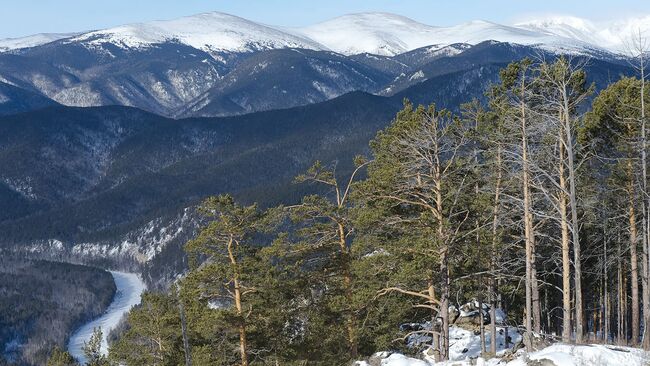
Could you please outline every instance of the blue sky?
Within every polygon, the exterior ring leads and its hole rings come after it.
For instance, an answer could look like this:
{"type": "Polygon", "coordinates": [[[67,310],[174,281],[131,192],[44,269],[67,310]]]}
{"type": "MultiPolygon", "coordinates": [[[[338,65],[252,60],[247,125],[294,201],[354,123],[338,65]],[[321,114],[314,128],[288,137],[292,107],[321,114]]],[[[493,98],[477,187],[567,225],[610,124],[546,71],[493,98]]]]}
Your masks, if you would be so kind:
{"type": "Polygon", "coordinates": [[[43,32],[67,32],[98,29],[133,22],[162,19],[169,19],[209,11],[220,11],[237,15],[256,21],[274,25],[301,26],[324,20],[347,13],[367,11],[381,11],[397,13],[431,25],[450,25],[476,19],[507,23],[541,14],[557,14],[578,16],[598,20],[650,13],[650,0],[489,0],[296,0],[62,0],[3,0],[0,6],[0,38],[16,37],[43,32]]]}

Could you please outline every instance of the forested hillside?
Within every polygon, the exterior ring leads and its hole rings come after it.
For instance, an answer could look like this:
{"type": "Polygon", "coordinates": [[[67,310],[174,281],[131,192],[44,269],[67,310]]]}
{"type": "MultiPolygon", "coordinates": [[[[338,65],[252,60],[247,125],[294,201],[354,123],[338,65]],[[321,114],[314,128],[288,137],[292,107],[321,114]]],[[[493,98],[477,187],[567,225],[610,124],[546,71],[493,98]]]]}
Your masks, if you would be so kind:
{"type": "MultiPolygon", "coordinates": [[[[149,283],[168,284],[168,279],[187,266],[180,247],[194,233],[198,220],[193,209],[205,196],[227,192],[246,203],[257,202],[266,207],[282,203],[294,203],[313,188],[290,185],[292,177],[305,170],[314,160],[339,161],[339,172],[350,172],[352,157],[369,152],[367,144],[377,131],[385,127],[406,98],[417,104],[436,101],[437,105],[458,113],[463,102],[476,98],[485,102],[484,92],[497,81],[499,72],[508,62],[536,52],[534,48],[487,41],[453,57],[431,57],[426,63],[427,77],[388,98],[358,92],[350,93],[326,102],[301,107],[226,118],[172,120],[134,109],[121,107],[77,108],[57,107],[0,118],[0,199],[9,203],[0,215],[0,229],[4,232],[2,246],[83,259],[100,266],[115,262],[124,268],[144,267],[149,283]]],[[[592,59],[585,65],[589,82],[594,82],[599,90],[623,75],[633,75],[633,68],[616,60],[605,61],[592,59]]]]}
{"type": "Polygon", "coordinates": [[[115,285],[109,272],[95,268],[77,265],[37,260],[28,260],[5,253],[0,258],[0,364],[15,365],[44,365],[53,347],[65,348],[67,339],[74,329],[89,320],[103,313],[111,301],[115,293],[115,285]]]}
{"type": "Polygon", "coordinates": [[[469,100],[456,112],[432,104],[417,106],[407,101],[394,118],[370,143],[370,155],[353,158],[353,169],[341,171],[336,162],[318,161],[295,178],[294,184],[321,187],[320,193],[305,195],[298,203],[265,209],[224,194],[206,199],[199,210],[205,221],[198,235],[185,245],[192,269],[167,293],[150,294],[127,318],[128,329],[111,348],[110,359],[128,365],[147,365],[159,359],[162,363],[324,365],[347,364],[382,351],[398,351],[433,361],[503,355],[503,349],[535,351],[559,340],[568,343],[602,342],[650,348],[650,329],[649,242],[646,176],[648,92],[643,61],[638,64],[641,78],[624,77],[598,92],[588,77],[585,60],[560,58],[551,62],[521,60],[501,69],[498,82],[487,91],[485,101],[469,100]],[[458,334],[469,325],[480,337],[480,350],[457,352],[458,334]],[[135,347],[155,340],[165,348],[135,347]],[[490,341],[505,331],[505,342],[490,341]]]}

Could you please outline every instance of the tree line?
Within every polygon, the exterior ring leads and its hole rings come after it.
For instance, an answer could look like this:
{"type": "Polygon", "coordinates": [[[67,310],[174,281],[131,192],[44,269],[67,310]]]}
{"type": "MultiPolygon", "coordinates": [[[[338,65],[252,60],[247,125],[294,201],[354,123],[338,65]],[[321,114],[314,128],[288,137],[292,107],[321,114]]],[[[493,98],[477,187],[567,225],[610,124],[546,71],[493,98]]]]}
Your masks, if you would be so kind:
{"type": "MultiPolygon", "coordinates": [[[[166,293],[146,293],[140,306],[129,313],[126,329],[110,349],[109,361],[127,365],[342,365],[385,349],[414,354],[426,348],[438,360],[449,359],[450,308],[474,299],[490,306],[490,324],[480,332],[497,333],[497,308],[508,312],[508,321],[522,329],[524,346],[533,350],[540,339],[579,343],[602,342],[650,347],[650,261],[650,198],[647,185],[647,91],[644,52],[637,57],[638,78],[623,77],[596,95],[593,86],[586,84],[585,61],[561,57],[551,61],[526,59],[511,64],[500,73],[500,83],[487,90],[485,101],[469,101],[456,114],[433,105],[416,107],[407,101],[389,126],[371,141],[372,157],[356,157],[353,172],[337,173],[336,164],[317,162],[295,182],[315,185],[319,193],[306,196],[297,204],[266,209],[238,203],[229,195],[208,198],[199,208],[209,223],[186,246],[192,269],[166,293]],[[418,323],[427,326],[407,327],[401,325],[418,323]]],[[[482,342],[484,355],[496,354],[496,342],[482,342]]]]}
{"type": "Polygon", "coordinates": [[[116,291],[115,283],[110,273],[93,267],[25,258],[17,254],[3,252],[0,256],[0,365],[14,365],[25,366],[45,364],[52,348],[65,346],[69,336],[77,327],[91,319],[102,314],[111,302],[116,291]]]}

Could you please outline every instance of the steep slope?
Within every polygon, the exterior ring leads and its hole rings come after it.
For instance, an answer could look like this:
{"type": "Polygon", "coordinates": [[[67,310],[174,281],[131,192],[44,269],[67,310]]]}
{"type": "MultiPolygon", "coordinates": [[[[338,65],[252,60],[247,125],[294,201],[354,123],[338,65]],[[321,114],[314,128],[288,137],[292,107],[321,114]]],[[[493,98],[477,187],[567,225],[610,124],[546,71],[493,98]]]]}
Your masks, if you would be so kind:
{"type": "Polygon", "coordinates": [[[45,107],[57,105],[57,103],[37,93],[26,90],[6,83],[0,82],[0,115],[5,115],[40,109],[45,107]]]}
{"type": "Polygon", "coordinates": [[[449,45],[433,45],[420,48],[399,54],[395,56],[384,56],[366,53],[347,56],[358,62],[386,73],[394,77],[398,77],[402,74],[406,75],[411,71],[417,70],[421,66],[440,58],[454,56],[474,46],[466,44],[453,44],[449,45]]]}
{"type": "MultiPolygon", "coordinates": [[[[504,65],[510,62],[522,59],[526,57],[533,59],[545,58],[550,59],[557,56],[554,52],[546,51],[533,47],[516,44],[487,41],[470,47],[459,45],[447,51],[448,56],[438,57],[432,57],[431,61],[413,68],[407,73],[400,74],[378,94],[383,95],[392,95],[437,76],[465,70],[474,70],[481,66],[492,65],[504,65]]],[[[609,54],[604,53],[590,59],[594,62],[602,61],[618,71],[619,66],[625,63],[609,54]]],[[[408,54],[397,56],[401,57],[408,54]]],[[[619,76],[615,73],[614,77],[619,76]]]]}
{"type": "MultiPolygon", "coordinates": [[[[495,64],[504,64],[530,56],[536,57],[542,52],[538,49],[514,44],[500,43],[492,41],[488,41],[472,47],[461,48],[462,46],[453,49],[453,53],[446,57],[434,57],[428,62],[411,69],[408,74],[403,73],[398,76],[379,93],[382,95],[393,95],[401,91],[435,77],[442,75],[468,70],[476,69],[480,66],[495,64]]],[[[421,53],[416,50],[416,54],[421,53]]]]}
{"type": "Polygon", "coordinates": [[[229,115],[284,108],[315,103],[331,99],[346,93],[354,91],[376,92],[391,79],[388,75],[373,68],[357,62],[336,53],[294,49],[274,50],[256,54],[239,63],[236,68],[222,79],[212,88],[200,96],[175,115],[178,116],[210,116],[229,115]]]}
{"type": "MultiPolygon", "coordinates": [[[[75,108],[60,107],[0,118],[0,205],[6,209],[0,218],[4,246],[21,247],[34,253],[66,251],[71,256],[136,263],[148,262],[152,281],[167,276],[171,263],[183,264],[180,246],[197,225],[190,208],[207,195],[228,192],[247,202],[258,201],[263,205],[293,202],[310,187],[290,185],[292,178],[317,159],[327,162],[338,161],[341,174],[347,170],[354,155],[367,152],[368,141],[388,123],[406,97],[416,103],[436,102],[438,106],[458,111],[460,103],[476,98],[482,98],[487,87],[498,78],[499,70],[511,60],[488,62],[433,76],[390,97],[380,97],[358,92],[350,93],[326,102],[301,107],[222,118],[171,120],[130,108],[119,107],[75,108]]],[[[598,86],[632,71],[629,67],[594,60],[590,65],[589,76],[598,86]]]]}
{"type": "Polygon", "coordinates": [[[222,116],[289,107],[324,101],[348,92],[357,90],[373,92],[379,90],[392,78],[385,72],[333,52],[302,49],[283,49],[225,55],[218,60],[213,55],[180,43],[171,42],[139,49],[110,48],[111,56],[91,50],[81,44],[60,41],[27,50],[17,54],[0,54],[0,79],[41,94],[64,105],[86,107],[112,105],[132,106],[158,114],[175,117],[195,115],[200,116],[222,116]]]}
{"type": "Polygon", "coordinates": [[[290,182],[294,176],[319,157],[329,161],[341,157],[350,160],[355,154],[363,152],[370,137],[389,120],[396,107],[381,98],[355,92],[326,103],[286,110],[252,114],[234,118],[174,121],[124,107],[110,107],[83,109],[59,108],[0,118],[0,177],[5,191],[12,192],[31,205],[19,211],[2,203],[7,208],[2,225],[3,242],[34,243],[39,240],[58,239],[69,245],[106,240],[118,248],[121,235],[137,229],[160,217],[170,218],[207,195],[222,192],[232,192],[249,200],[258,200],[268,203],[282,201],[292,195],[290,182]]]}
{"type": "Polygon", "coordinates": [[[170,43],[137,51],[124,50],[117,48],[112,50],[112,57],[89,50],[81,44],[56,42],[24,51],[18,55],[8,54],[0,54],[0,77],[21,86],[42,94],[64,105],[79,106],[120,105],[133,106],[163,114],[169,114],[174,110],[184,105],[208,89],[227,71],[223,64],[216,61],[208,53],[177,43],[170,43]]]}

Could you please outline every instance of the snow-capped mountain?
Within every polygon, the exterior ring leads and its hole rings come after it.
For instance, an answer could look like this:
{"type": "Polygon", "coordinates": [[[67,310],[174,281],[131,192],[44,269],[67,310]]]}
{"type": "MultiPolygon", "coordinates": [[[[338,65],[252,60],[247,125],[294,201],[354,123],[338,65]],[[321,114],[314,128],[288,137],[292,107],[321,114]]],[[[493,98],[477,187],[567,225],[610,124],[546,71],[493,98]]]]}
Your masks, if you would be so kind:
{"type": "Polygon", "coordinates": [[[626,53],[634,39],[640,36],[647,38],[650,34],[650,15],[632,18],[599,22],[595,22],[585,19],[569,16],[553,16],[544,18],[525,21],[515,24],[517,28],[527,29],[534,32],[543,33],[555,36],[578,40],[593,45],[597,45],[610,51],[617,53],[626,53]]]}
{"type": "Polygon", "coordinates": [[[307,38],[284,32],[275,28],[260,24],[235,16],[218,12],[211,12],[165,21],[157,21],[126,25],[108,29],[95,31],[70,39],[69,42],[78,42],[91,47],[106,44],[113,44],[122,48],[139,48],[169,42],[177,42],[206,51],[229,52],[246,52],[284,48],[296,48],[319,49],[323,47],[307,38]]]}
{"type": "Polygon", "coordinates": [[[479,20],[448,27],[442,27],[427,25],[399,15],[377,12],[349,14],[307,27],[297,28],[264,25],[240,17],[218,12],[211,12],[171,20],[144,22],[79,34],[44,34],[21,38],[0,40],[0,52],[36,46],[62,39],[66,42],[82,44],[90,49],[113,45],[123,49],[135,49],[148,47],[169,42],[175,42],[208,52],[224,52],[233,53],[288,48],[300,48],[318,50],[329,50],[348,55],[366,53],[392,56],[430,45],[442,46],[458,43],[475,44],[490,40],[528,45],[539,45],[549,50],[557,49],[566,51],[603,50],[621,52],[626,39],[635,31],[650,29],[650,15],[634,18],[596,23],[585,19],[567,16],[544,17],[509,25],[479,20]]]}
{"type": "Polygon", "coordinates": [[[332,50],[345,54],[352,54],[367,53],[392,56],[430,45],[448,45],[458,43],[475,44],[490,40],[528,45],[532,44],[576,49],[593,47],[581,40],[527,29],[503,25],[486,21],[473,21],[449,27],[438,27],[426,25],[398,15],[383,13],[362,13],[347,15],[311,26],[294,30],[296,34],[301,34],[314,40],[332,50]]]}
{"type": "Polygon", "coordinates": [[[24,37],[14,38],[9,38],[0,40],[0,52],[4,52],[12,50],[34,47],[38,46],[59,40],[76,36],[82,33],[42,33],[24,37]]]}
{"type": "Polygon", "coordinates": [[[346,15],[307,27],[287,30],[314,40],[331,50],[348,55],[366,53],[391,56],[421,47],[441,43],[434,39],[437,28],[420,23],[406,17],[385,13],[359,13],[346,15]]]}
{"type": "Polygon", "coordinates": [[[461,43],[473,45],[489,40],[526,45],[536,45],[550,51],[589,53],[596,51],[623,52],[632,35],[650,32],[650,15],[598,23],[577,17],[565,16],[543,17],[511,25],[507,25],[481,20],[477,20],[447,27],[433,26],[417,22],[404,16],[387,13],[373,12],[346,15],[304,28],[284,28],[289,32],[306,37],[331,50],[348,55],[364,53],[393,56],[427,46],[433,45],[442,46],[461,43]]]}
{"type": "MultiPolygon", "coordinates": [[[[623,43],[618,36],[639,28],[649,28],[650,17],[610,22],[604,25],[573,17],[555,17],[530,21],[511,26],[484,21],[473,21],[449,27],[430,26],[399,15],[383,13],[363,13],[347,15],[314,25],[301,28],[269,26],[224,13],[212,12],[170,20],[140,23],[77,34],[50,34],[0,41],[0,82],[22,89],[24,94],[42,96],[47,103],[83,107],[114,105],[132,106],[169,117],[206,116],[223,116],[309,104],[331,99],[352,90],[390,95],[445,72],[470,69],[487,60],[465,53],[485,43],[495,54],[489,57],[490,62],[507,62],[540,53],[588,55],[595,59],[617,59],[623,43]],[[493,43],[510,44],[514,48],[489,46],[493,43]],[[439,58],[448,60],[433,64],[439,58]]],[[[19,111],[44,104],[42,99],[35,103],[8,103],[9,96],[2,96],[0,103],[6,113],[19,111]]]]}

